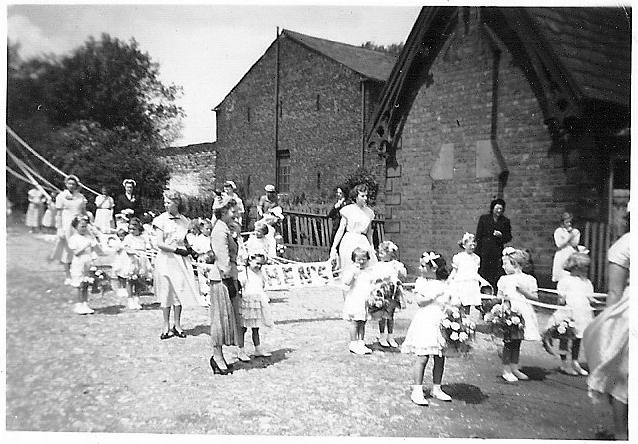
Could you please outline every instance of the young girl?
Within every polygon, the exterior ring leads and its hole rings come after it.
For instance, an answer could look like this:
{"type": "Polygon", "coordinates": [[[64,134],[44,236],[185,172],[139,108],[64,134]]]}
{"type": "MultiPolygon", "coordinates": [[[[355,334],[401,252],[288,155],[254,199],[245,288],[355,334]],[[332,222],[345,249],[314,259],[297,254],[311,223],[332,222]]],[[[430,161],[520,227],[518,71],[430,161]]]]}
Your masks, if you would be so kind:
{"type": "Polygon", "coordinates": [[[372,289],[373,275],[369,266],[370,254],[367,250],[357,247],[352,252],[351,259],[353,262],[353,267],[345,272],[342,278],[343,284],[348,287],[344,295],[343,319],[350,322],[350,338],[349,351],[355,354],[369,354],[373,351],[365,346],[364,340],[365,330],[365,325],[368,318],[367,301],[372,289]]]}
{"type": "Polygon", "coordinates": [[[95,237],[90,233],[88,228],[89,220],[85,215],[78,215],[72,220],[71,225],[76,231],[68,240],[68,246],[73,253],[73,257],[70,265],[71,285],[78,289],[78,301],[74,307],[75,314],[91,314],[95,312],[88,305],[89,270],[93,264],[97,254],[101,254],[102,251],[95,237]]]}
{"type": "Polygon", "coordinates": [[[55,233],[56,229],[56,218],[57,210],[55,206],[55,202],[56,198],[59,193],[56,191],[52,191],[50,195],[52,199],[48,199],[46,203],[47,207],[44,214],[42,221],[42,226],[50,233],[55,233]]]}
{"type": "Polygon", "coordinates": [[[126,253],[128,261],[125,272],[128,307],[130,309],[138,310],[142,308],[140,303],[138,294],[140,289],[139,285],[145,278],[150,277],[151,269],[149,261],[146,255],[147,243],[142,235],[143,229],[141,222],[138,218],[132,218],[128,227],[128,233],[123,240],[123,247],[126,253]]]}
{"type": "Polygon", "coordinates": [[[478,274],[480,263],[480,257],[474,253],[476,246],[475,236],[473,234],[466,232],[458,243],[463,250],[452,257],[452,271],[450,275],[451,291],[452,295],[459,300],[464,314],[470,314],[470,306],[481,307],[481,298],[480,287],[490,285],[487,281],[478,274]]]}
{"type": "Polygon", "coordinates": [[[431,355],[433,359],[433,382],[432,397],[444,401],[451,401],[451,397],[441,390],[441,384],[445,360],[444,353],[446,342],[441,329],[441,322],[445,314],[445,307],[450,304],[450,295],[446,280],[448,276],[445,259],[440,255],[434,252],[425,252],[420,259],[420,269],[421,275],[415,283],[414,292],[416,296],[415,302],[420,307],[412,320],[401,348],[401,353],[414,353],[417,357],[413,371],[414,382],[411,399],[417,405],[428,405],[428,400],[424,397],[423,388],[424,371],[431,355]]]}
{"type": "Polygon", "coordinates": [[[401,280],[407,276],[407,272],[405,266],[395,258],[398,248],[392,241],[385,241],[378,245],[378,257],[379,261],[373,267],[373,272],[377,277],[375,281],[375,287],[380,284],[386,284],[384,296],[385,300],[383,308],[373,313],[372,318],[379,319],[379,331],[380,335],[379,344],[383,347],[399,347],[393,336],[394,318],[394,313],[402,298],[401,289],[401,280]],[[387,325],[387,334],[385,332],[387,325]]]}
{"type": "Polygon", "coordinates": [[[259,221],[255,222],[254,231],[249,237],[245,244],[246,249],[249,255],[251,254],[258,253],[264,254],[266,256],[266,260],[268,261],[270,254],[269,254],[271,250],[270,245],[271,244],[267,237],[269,230],[268,226],[264,222],[259,221]]]}
{"type": "MultiPolygon", "coordinates": [[[[518,311],[523,318],[525,327],[524,332],[524,340],[532,340],[537,341],[541,339],[536,315],[533,308],[527,299],[538,300],[538,286],[535,278],[522,272],[522,268],[527,264],[528,256],[524,251],[508,247],[503,252],[502,263],[506,275],[500,277],[497,284],[498,290],[497,296],[508,302],[513,310],[518,311]]],[[[502,354],[503,371],[502,376],[507,382],[512,382],[529,379],[527,375],[520,371],[519,362],[521,339],[504,339],[504,344],[502,354]]]]}
{"type": "Polygon", "coordinates": [[[575,337],[571,342],[571,361],[567,359],[569,340],[561,339],[559,343],[559,353],[561,360],[561,371],[567,374],[587,376],[588,372],[581,367],[578,361],[580,346],[584,330],[593,319],[593,314],[590,302],[593,298],[594,288],[588,277],[588,271],[590,263],[590,259],[588,255],[582,252],[577,252],[568,257],[563,267],[570,274],[559,279],[557,290],[562,301],[566,306],[567,310],[558,310],[550,320],[552,322],[571,317],[575,322],[575,337]]]}
{"type": "Polygon", "coordinates": [[[260,357],[267,357],[272,355],[263,350],[260,345],[259,327],[267,324],[269,320],[269,316],[263,314],[268,313],[268,297],[264,290],[265,282],[261,270],[262,266],[267,262],[264,254],[257,253],[249,256],[247,266],[243,272],[239,274],[239,280],[243,289],[241,301],[242,328],[240,334],[245,335],[248,328],[252,328],[252,338],[255,350],[255,356],[260,357]]]}
{"type": "Polygon", "coordinates": [[[115,228],[116,232],[117,232],[121,230],[126,231],[128,230],[128,223],[129,219],[126,215],[122,213],[119,213],[115,215],[115,228]]]}
{"type": "Polygon", "coordinates": [[[200,232],[195,237],[191,237],[189,240],[194,251],[199,255],[210,251],[211,247],[211,243],[210,236],[212,229],[212,224],[210,220],[205,218],[199,218],[197,221],[197,230],[200,232]]]}
{"type": "Polygon", "coordinates": [[[117,239],[112,239],[108,244],[116,251],[112,265],[112,269],[113,275],[117,277],[119,286],[117,293],[117,297],[128,297],[126,277],[128,270],[128,265],[129,261],[127,253],[123,246],[123,242],[128,233],[126,230],[120,228],[116,233],[117,235],[117,239]]]}

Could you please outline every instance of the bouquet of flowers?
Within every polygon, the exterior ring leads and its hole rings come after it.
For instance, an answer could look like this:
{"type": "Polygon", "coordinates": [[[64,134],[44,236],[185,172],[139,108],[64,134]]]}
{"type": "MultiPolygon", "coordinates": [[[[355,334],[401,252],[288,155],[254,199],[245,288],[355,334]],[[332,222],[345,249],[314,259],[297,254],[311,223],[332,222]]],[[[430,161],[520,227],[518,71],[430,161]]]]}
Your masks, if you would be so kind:
{"type": "Polygon", "coordinates": [[[553,339],[566,340],[572,340],[576,338],[575,329],[575,321],[571,318],[563,318],[561,319],[553,318],[553,323],[542,335],[542,343],[545,350],[552,355],[556,355],[553,349],[553,339]]]}
{"type": "Polygon", "coordinates": [[[454,306],[450,306],[445,309],[445,315],[441,322],[441,330],[447,342],[447,350],[462,353],[468,353],[471,348],[469,342],[475,337],[475,324],[467,317],[462,314],[458,307],[454,306]]]}
{"type": "Polygon", "coordinates": [[[91,286],[91,293],[103,293],[112,289],[111,283],[111,279],[109,275],[106,271],[95,266],[91,266],[89,270],[89,275],[82,280],[87,284],[91,286]]]}
{"type": "Polygon", "coordinates": [[[276,247],[276,253],[278,257],[283,257],[283,255],[287,248],[284,244],[283,238],[280,234],[276,234],[278,235],[275,235],[276,247]]]}
{"type": "Polygon", "coordinates": [[[508,302],[502,302],[502,303],[494,305],[490,311],[484,316],[484,320],[490,325],[492,334],[501,337],[506,340],[523,339],[524,335],[525,321],[521,314],[517,311],[512,309],[508,302]]]}
{"type": "Polygon", "coordinates": [[[399,302],[400,295],[401,293],[399,289],[400,285],[400,282],[381,281],[376,283],[367,300],[368,311],[372,314],[382,310],[388,309],[392,301],[396,301],[399,302]]]}

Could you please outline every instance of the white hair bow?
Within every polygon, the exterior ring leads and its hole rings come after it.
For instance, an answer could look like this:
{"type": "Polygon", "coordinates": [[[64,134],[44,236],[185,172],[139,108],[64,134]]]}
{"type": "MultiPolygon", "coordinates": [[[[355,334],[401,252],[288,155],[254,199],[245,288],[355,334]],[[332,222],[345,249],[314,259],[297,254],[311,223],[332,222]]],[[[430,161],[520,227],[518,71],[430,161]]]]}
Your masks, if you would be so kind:
{"type": "Polygon", "coordinates": [[[577,251],[578,253],[582,253],[588,255],[590,251],[590,250],[586,248],[586,247],[582,245],[578,245],[577,247],[577,251]]]}
{"type": "Polygon", "coordinates": [[[467,232],[465,232],[461,240],[461,244],[462,242],[463,244],[468,240],[472,238],[474,238],[474,234],[467,232]]]}
{"type": "Polygon", "coordinates": [[[394,243],[391,241],[385,241],[387,245],[388,250],[391,252],[398,251],[398,246],[394,243]]]}
{"type": "Polygon", "coordinates": [[[502,255],[505,256],[509,255],[515,252],[516,250],[516,249],[510,246],[506,247],[505,247],[502,252],[502,255]]]}
{"type": "Polygon", "coordinates": [[[437,254],[433,252],[424,252],[422,255],[422,261],[423,259],[426,263],[430,263],[432,266],[436,266],[435,259],[440,258],[440,255],[437,254]]]}

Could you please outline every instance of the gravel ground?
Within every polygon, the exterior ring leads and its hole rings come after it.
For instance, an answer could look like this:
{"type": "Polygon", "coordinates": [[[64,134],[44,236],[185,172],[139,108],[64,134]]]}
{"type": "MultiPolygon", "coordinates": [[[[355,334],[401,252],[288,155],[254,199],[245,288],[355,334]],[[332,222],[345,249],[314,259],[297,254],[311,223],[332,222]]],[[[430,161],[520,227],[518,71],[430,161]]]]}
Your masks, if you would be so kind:
{"type": "MultiPolygon", "coordinates": [[[[237,363],[231,376],[213,375],[207,363],[210,356],[207,310],[203,309],[183,310],[183,325],[189,337],[160,341],[161,313],[152,295],[143,297],[143,311],[129,311],[113,292],[91,296],[90,304],[97,312],[89,317],[71,313],[72,288],[63,286],[61,265],[45,260],[52,245],[16,226],[7,227],[6,356],[6,430],[11,431],[103,432],[128,432],[197,434],[497,438],[592,439],[599,426],[609,427],[611,419],[605,406],[594,406],[587,397],[586,379],[558,374],[558,362],[535,343],[523,343],[521,363],[533,380],[509,385],[500,379],[499,342],[479,332],[470,356],[447,359],[443,387],[454,399],[449,403],[432,400],[429,407],[419,407],[409,401],[413,357],[375,346],[372,356],[353,356],[347,350],[347,325],[340,318],[342,295],[337,288],[306,289],[302,291],[272,292],[272,308],[276,326],[263,332],[265,346],[273,352],[272,358],[256,358],[248,364],[237,363]]],[[[415,310],[411,307],[397,314],[396,327],[400,343],[415,310]]],[[[426,370],[426,388],[431,385],[431,367],[426,370]]],[[[373,338],[376,325],[368,325],[368,337],[373,338]]],[[[233,349],[224,350],[231,360],[233,349]]]]}

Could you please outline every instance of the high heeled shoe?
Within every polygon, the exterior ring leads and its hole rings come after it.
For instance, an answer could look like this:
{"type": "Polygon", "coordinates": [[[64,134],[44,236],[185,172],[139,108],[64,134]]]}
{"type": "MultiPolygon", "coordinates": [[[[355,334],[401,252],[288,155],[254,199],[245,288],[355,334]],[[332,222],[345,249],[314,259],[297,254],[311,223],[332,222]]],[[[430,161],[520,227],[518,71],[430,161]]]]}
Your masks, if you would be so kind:
{"type": "Polygon", "coordinates": [[[185,338],[187,337],[186,333],[182,330],[183,331],[178,331],[174,326],[172,329],[172,333],[176,336],[180,338],[185,338]]]}
{"type": "Polygon", "coordinates": [[[221,369],[217,363],[212,355],[209,362],[214,374],[227,375],[231,373],[233,372],[228,368],[224,369],[221,369]]]}

